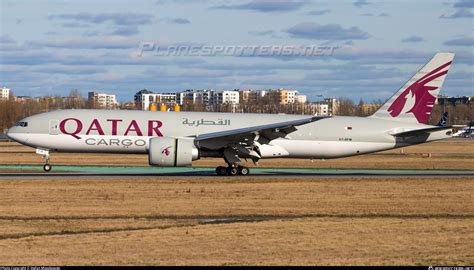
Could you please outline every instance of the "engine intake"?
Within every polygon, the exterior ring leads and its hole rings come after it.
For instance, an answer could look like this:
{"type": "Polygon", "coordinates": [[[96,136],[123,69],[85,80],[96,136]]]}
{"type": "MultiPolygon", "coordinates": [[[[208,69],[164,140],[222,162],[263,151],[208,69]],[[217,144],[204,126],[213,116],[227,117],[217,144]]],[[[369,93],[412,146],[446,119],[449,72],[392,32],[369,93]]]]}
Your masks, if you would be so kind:
{"type": "Polygon", "coordinates": [[[199,159],[199,153],[198,149],[194,145],[194,139],[190,138],[157,137],[150,139],[149,150],[149,164],[162,167],[182,167],[191,166],[193,160],[199,159]]]}

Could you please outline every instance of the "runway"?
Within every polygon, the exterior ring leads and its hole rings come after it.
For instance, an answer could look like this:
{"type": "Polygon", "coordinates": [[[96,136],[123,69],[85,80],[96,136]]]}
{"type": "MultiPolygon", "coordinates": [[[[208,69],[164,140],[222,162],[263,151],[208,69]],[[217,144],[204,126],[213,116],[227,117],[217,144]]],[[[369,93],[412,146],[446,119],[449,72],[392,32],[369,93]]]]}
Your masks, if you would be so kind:
{"type": "MultiPolygon", "coordinates": [[[[147,167],[121,167],[99,166],[53,166],[53,170],[49,173],[43,172],[42,166],[34,165],[0,165],[0,170],[11,170],[14,172],[8,172],[0,173],[0,177],[57,177],[100,176],[105,177],[128,176],[215,176],[215,168],[169,168],[147,167]]],[[[359,169],[294,169],[272,168],[251,168],[251,176],[333,176],[337,177],[360,176],[397,176],[401,177],[408,176],[426,176],[435,177],[456,176],[461,177],[474,176],[474,170],[381,170],[359,169]]]]}

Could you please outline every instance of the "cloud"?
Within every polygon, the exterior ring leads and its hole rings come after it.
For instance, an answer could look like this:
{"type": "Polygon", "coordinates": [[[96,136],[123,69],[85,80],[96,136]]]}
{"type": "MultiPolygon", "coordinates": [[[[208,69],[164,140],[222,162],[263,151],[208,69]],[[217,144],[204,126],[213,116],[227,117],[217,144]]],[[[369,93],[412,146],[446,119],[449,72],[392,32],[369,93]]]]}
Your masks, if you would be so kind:
{"type": "Polygon", "coordinates": [[[385,13],[380,13],[377,15],[376,15],[372,13],[367,13],[361,14],[361,16],[372,17],[376,16],[381,17],[389,17],[389,14],[384,12],[385,13]]]}
{"type": "Polygon", "coordinates": [[[249,31],[249,34],[256,36],[272,36],[276,34],[276,32],[272,30],[266,30],[262,31],[249,31]]]}
{"type": "Polygon", "coordinates": [[[124,36],[128,36],[135,35],[139,33],[138,27],[136,26],[122,26],[120,27],[119,27],[114,31],[110,34],[113,35],[124,36]]]}
{"type": "Polygon", "coordinates": [[[408,42],[412,43],[421,42],[425,40],[423,38],[419,36],[414,35],[407,38],[403,39],[402,38],[402,42],[408,43],[408,42]]]}
{"type": "MultiPolygon", "coordinates": [[[[14,39],[8,35],[0,35],[0,52],[5,52],[10,50],[14,50],[17,51],[20,49],[15,39],[14,39]]],[[[0,67],[3,62],[3,58],[1,56],[0,59],[0,67]]]]}
{"type": "Polygon", "coordinates": [[[210,1],[208,0],[157,0],[155,3],[158,5],[175,4],[193,4],[197,3],[202,4],[210,1]]]}
{"type": "MultiPolygon", "coordinates": [[[[64,93],[65,89],[77,88],[85,92],[91,89],[109,89],[120,98],[127,101],[133,98],[130,89],[139,90],[143,88],[158,89],[165,91],[174,91],[192,88],[210,88],[219,89],[248,88],[264,89],[280,87],[294,88],[305,94],[320,93],[326,96],[346,96],[357,101],[362,97],[366,100],[388,97],[423,64],[433,56],[430,52],[375,50],[348,48],[341,53],[334,54],[334,59],[318,60],[318,57],[305,61],[292,61],[280,62],[274,59],[265,59],[261,62],[250,59],[246,62],[231,60],[215,62],[212,58],[209,62],[195,59],[152,57],[141,59],[132,59],[124,52],[111,53],[99,55],[79,54],[65,58],[62,52],[55,52],[55,56],[45,52],[44,57],[51,57],[48,63],[35,66],[25,65],[20,67],[16,61],[9,61],[12,66],[5,64],[0,67],[0,79],[4,79],[13,89],[20,89],[18,93],[37,93],[42,96],[45,92],[64,93]],[[120,65],[128,65],[126,70],[118,71],[113,67],[120,65]],[[417,64],[409,68],[404,68],[406,64],[417,64]],[[383,62],[392,66],[377,65],[383,62]],[[346,92],[349,84],[351,91],[346,92]],[[43,73],[42,67],[46,68],[43,73]]],[[[451,87],[445,87],[443,94],[447,90],[454,94],[469,93],[472,82],[472,72],[465,72],[466,78],[462,81],[454,81],[452,76],[448,77],[451,87]]],[[[25,55],[24,59],[31,60],[31,55],[25,55]]]]}
{"type": "Polygon", "coordinates": [[[308,11],[308,15],[317,16],[323,15],[328,13],[332,10],[326,9],[322,10],[316,10],[309,12],[308,11]]]}
{"type": "Polygon", "coordinates": [[[357,0],[353,2],[353,5],[357,7],[358,8],[363,7],[369,5],[373,4],[372,3],[367,1],[368,0],[357,0]]]}
{"type": "Polygon", "coordinates": [[[473,18],[474,16],[474,15],[470,10],[466,9],[458,9],[454,14],[448,15],[444,14],[439,17],[441,18],[446,19],[450,19],[467,18],[473,18]]]}
{"type": "Polygon", "coordinates": [[[286,12],[296,10],[308,3],[303,1],[287,0],[254,0],[245,4],[227,5],[223,5],[214,7],[211,9],[217,9],[240,10],[251,10],[261,12],[286,12]]]}
{"type": "Polygon", "coordinates": [[[453,46],[474,46],[474,38],[470,37],[462,37],[464,38],[460,38],[449,40],[445,42],[444,41],[444,45],[453,46]]]}
{"type": "Polygon", "coordinates": [[[135,48],[139,45],[139,40],[134,39],[115,35],[114,36],[92,37],[85,37],[75,38],[65,39],[67,38],[50,39],[46,41],[33,41],[29,42],[32,46],[40,48],[44,47],[49,48],[81,49],[126,49],[135,48]]]}
{"type": "Polygon", "coordinates": [[[0,35],[0,44],[15,44],[16,42],[15,40],[8,35],[0,35]]]}
{"type": "Polygon", "coordinates": [[[107,34],[102,33],[98,31],[89,31],[83,34],[86,36],[112,35],[121,36],[129,36],[138,34],[139,32],[138,26],[144,25],[153,23],[152,22],[153,15],[149,14],[129,13],[100,13],[94,14],[84,12],[73,14],[57,14],[48,16],[48,20],[66,20],[60,26],[67,28],[93,28],[92,24],[112,24],[115,29],[107,34]]]}
{"type": "Polygon", "coordinates": [[[166,22],[170,24],[188,24],[192,23],[187,19],[183,18],[164,18],[166,19],[162,19],[166,22]]]}
{"type": "Polygon", "coordinates": [[[91,27],[89,26],[91,25],[77,22],[66,22],[68,23],[64,23],[60,24],[61,27],[68,28],[84,28],[91,27]]]}
{"type": "Polygon", "coordinates": [[[368,39],[370,36],[368,33],[361,30],[357,27],[353,27],[345,29],[341,25],[337,24],[333,24],[321,25],[315,23],[305,22],[296,25],[285,31],[293,37],[298,38],[312,39],[329,40],[353,40],[357,39],[362,40],[368,39]]]}
{"type": "Polygon", "coordinates": [[[56,74],[75,74],[73,75],[83,74],[81,75],[90,74],[105,73],[108,71],[106,69],[102,67],[90,66],[75,66],[65,65],[51,64],[49,65],[45,65],[28,67],[27,70],[33,72],[41,73],[56,74]]]}
{"type": "Polygon", "coordinates": [[[474,8],[474,1],[470,0],[459,0],[458,2],[454,3],[453,7],[458,8],[474,8]]]}
{"type": "Polygon", "coordinates": [[[103,13],[93,14],[85,12],[73,14],[63,14],[49,15],[48,18],[50,20],[54,20],[58,19],[63,20],[72,20],[77,21],[94,24],[100,24],[109,22],[115,25],[140,25],[151,24],[152,22],[153,15],[149,14],[127,13],[103,13]]]}
{"type": "Polygon", "coordinates": [[[312,79],[317,78],[318,80],[337,81],[341,80],[356,81],[378,78],[379,79],[384,78],[401,77],[406,75],[397,68],[377,68],[371,65],[361,65],[356,68],[356,70],[352,64],[340,64],[342,65],[337,65],[328,70],[325,70],[316,72],[312,72],[306,76],[306,79],[312,79]]]}

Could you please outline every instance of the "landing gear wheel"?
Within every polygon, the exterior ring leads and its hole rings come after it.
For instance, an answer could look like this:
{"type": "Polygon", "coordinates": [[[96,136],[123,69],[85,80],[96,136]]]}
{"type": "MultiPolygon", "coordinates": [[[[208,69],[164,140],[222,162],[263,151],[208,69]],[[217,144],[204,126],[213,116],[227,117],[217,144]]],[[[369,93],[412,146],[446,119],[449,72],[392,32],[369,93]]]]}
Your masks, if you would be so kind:
{"type": "Polygon", "coordinates": [[[220,166],[216,168],[216,174],[220,176],[224,176],[227,175],[227,168],[222,166],[220,166]]]}
{"type": "Polygon", "coordinates": [[[43,167],[44,171],[47,172],[51,171],[52,167],[50,164],[45,164],[43,167]]]}
{"type": "Polygon", "coordinates": [[[228,175],[233,176],[238,175],[239,173],[239,169],[236,167],[228,167],[227,170],[228,175]]]}
{"type": "Polygon", "coordinates": [[[243,166],[239,166],[238,169],[238,173],[241,175],[247,175],[249,174],[249,170],[248,168],[243,166]]]}

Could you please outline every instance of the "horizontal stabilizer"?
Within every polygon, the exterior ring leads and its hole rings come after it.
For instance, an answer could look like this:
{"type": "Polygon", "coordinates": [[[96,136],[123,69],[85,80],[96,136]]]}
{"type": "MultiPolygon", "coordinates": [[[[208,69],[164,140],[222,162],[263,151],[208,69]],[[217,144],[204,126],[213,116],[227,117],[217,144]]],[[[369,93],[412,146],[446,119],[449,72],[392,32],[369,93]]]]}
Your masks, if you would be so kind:
{"type": "Polygon", "coordinates": [[[444,126],[446,127],[439,126],[435,126],[437,127],[432,127],[423,129],[419,129],[407,131],[400,132],[396,133],[392,133],[391,135],[397,137],[407,137],[416,136],[424,134],[427,134],[439,131],[446,130],[451,130],[452,128],[452,126],[444,126]]]}

